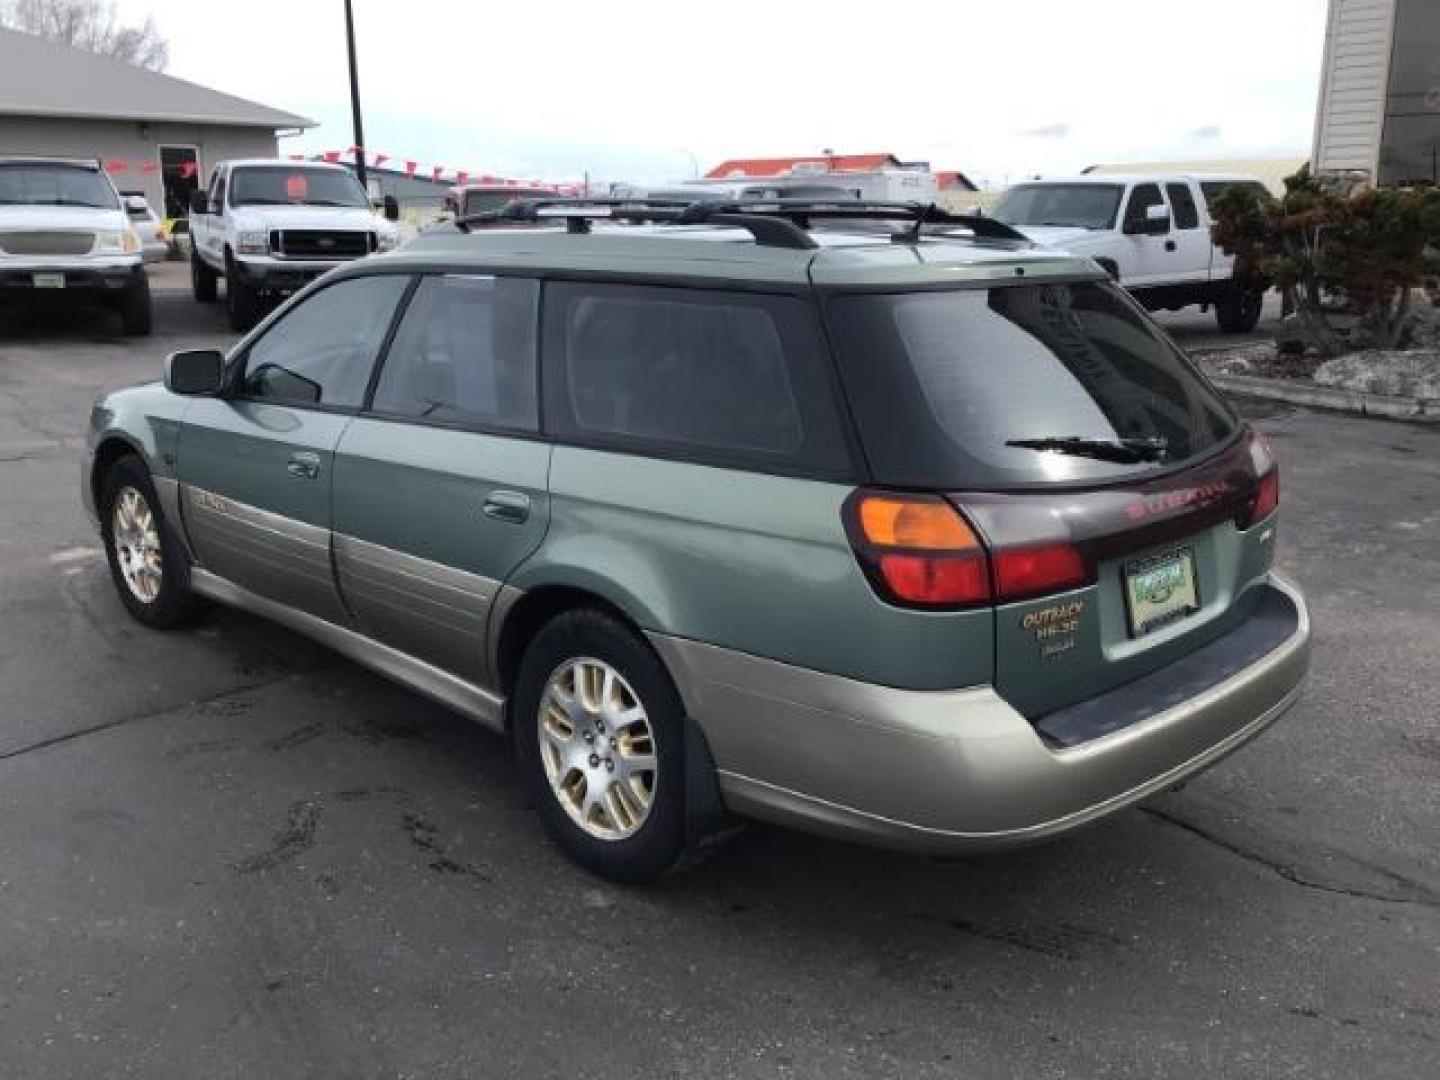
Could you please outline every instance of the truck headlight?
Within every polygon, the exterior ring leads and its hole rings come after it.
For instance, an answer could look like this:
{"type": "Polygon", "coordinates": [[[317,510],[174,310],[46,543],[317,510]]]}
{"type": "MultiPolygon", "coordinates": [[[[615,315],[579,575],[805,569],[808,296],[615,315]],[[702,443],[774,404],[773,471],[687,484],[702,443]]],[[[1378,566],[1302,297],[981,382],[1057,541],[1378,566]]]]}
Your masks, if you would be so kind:
{"type": "Polygon", "coordinates": [[[247,230],[238,232],[237,238],[236,249],[239,254],[269,254],[269,232],[262,230],[247,230]]]}
{"type": "Polygon", "coordinates": [[[130,254],[140,252],[141,244],[138,235],[132,229],[96,232],[92,254],[101,255],[130,254]]]}

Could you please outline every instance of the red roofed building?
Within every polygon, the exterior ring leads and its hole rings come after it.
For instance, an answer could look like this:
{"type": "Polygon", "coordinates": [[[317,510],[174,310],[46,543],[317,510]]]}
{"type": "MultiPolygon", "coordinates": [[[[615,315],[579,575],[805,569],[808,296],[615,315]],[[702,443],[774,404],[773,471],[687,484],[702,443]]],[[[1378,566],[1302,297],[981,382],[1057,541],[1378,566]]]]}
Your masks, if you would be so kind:
{"type": "Polygon", "coordinates": [[[733,159],[722,162],[707,173],[705,178],[713,180],[742,179],[771,179],[793,175],[811,175],[828,172],[872,172],[907,167],[907,163],[888,153],[875,154],[837,155],[821,155],[751,159],[733,159]]]}

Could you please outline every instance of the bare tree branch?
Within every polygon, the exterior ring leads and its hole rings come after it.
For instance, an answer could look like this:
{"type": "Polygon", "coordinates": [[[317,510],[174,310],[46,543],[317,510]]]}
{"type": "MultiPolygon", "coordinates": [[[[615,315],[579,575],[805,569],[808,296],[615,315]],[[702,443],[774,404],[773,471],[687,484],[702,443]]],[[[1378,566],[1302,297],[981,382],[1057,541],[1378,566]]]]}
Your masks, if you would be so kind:
{"type": "Polygon", "coordinates": [[[113,57],[149,70],[162,71],[168,63],[168,43],[150,16],[140,26],[121,26],[118,21],[114,0],[0,0],[0,26],[33,34],[76,48],[113,57]]]}

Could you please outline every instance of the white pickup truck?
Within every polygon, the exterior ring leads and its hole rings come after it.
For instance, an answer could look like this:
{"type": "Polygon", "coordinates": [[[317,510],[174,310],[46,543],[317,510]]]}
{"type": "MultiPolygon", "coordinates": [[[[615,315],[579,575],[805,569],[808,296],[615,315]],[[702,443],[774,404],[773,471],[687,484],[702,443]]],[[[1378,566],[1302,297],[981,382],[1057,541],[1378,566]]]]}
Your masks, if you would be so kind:
{"type": "Polygon", "coordinates": [[[352,171],[336,164],[255,159],[223,162],[213,170],[207,189],[193,193],[190,220],[192,289],[197,300],[208,303],[217,300],[217,278],[226,278],[226,311],[233,330],[246,331],[258,321],[268,302],[294,291],[337,265],[396,247],[399,209],[393,197],[386,197],[383,216],[376,212],[352,171]]]}
{"type": "Polygon", "coordinates": [[[1149,310],[1177,310],[1188,305],[1213,306],[1220,329],[1228,334],[1253,331],[1260,316],[1265,284],[1233,276],[1233,260],[1212,242],[1209,201],[1232,184],[1265,190],[1258,178],[1238,175],[1121,175],[1089,174],[1076,177],[1023,182],[1009,189],[994,206],[990,216],[1014,226],[1035,242],[1094,259],[1149,310]]]}
{"type": "Polygon", "coordinates": [[[148,335],[152,328],[151,292],[142,262],[142,244],[111,181],[98,161],[31,157],[0,157],[0,299],[30,302],[43,295],[57,301],[94,300],[117,309],[126,335],[148,335]]]}

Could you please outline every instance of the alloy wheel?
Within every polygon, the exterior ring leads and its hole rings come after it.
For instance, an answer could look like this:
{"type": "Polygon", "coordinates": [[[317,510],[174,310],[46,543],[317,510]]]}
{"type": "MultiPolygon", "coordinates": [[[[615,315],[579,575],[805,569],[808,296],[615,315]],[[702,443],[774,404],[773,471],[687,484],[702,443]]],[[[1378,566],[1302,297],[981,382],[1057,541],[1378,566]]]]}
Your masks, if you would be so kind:
{"type": "Polygon", "coordinates": [[[550,676],[542,693],[537,722],[541,758],[552,792],[574,822],[590,836],[604,840],[622,840],[634,835],[648,819],[655,797],[658,769],[654,732],[642,701],[618,670],[602,660],[586,657],[566,660],[550,676]]]}
{"type": "Polygon", "coordinates": [[[126,485],[120,489],[114,501],[111,531],[117,562],[126,585],[134,597],[143,603],[152,604],[160,594],[163,572],[161,543],[155,517],[144,495],[135,487],[126,485]]]}

